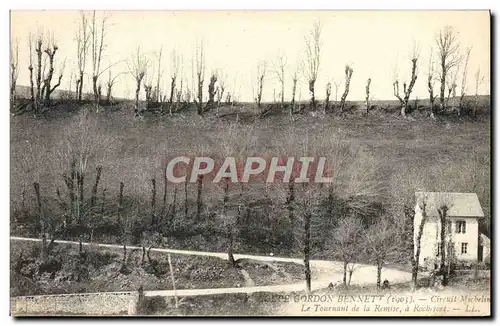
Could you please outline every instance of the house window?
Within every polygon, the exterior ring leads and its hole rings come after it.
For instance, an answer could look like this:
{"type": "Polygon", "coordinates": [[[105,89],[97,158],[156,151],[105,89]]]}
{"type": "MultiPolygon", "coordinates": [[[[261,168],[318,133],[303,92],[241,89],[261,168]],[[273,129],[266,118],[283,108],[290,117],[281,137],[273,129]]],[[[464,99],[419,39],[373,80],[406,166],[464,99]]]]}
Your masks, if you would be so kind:
{"type": "Polygon", "coordinates": [[[468,243],[461,243],[461,254],[467,254],[467,247],[468,243]]]}
{"type": "Polygon", "coordinates": [[[466,222],[464,221],[457,221],[456,224],[456,233],[464,233],[465,235],[466,231],[466,222]]]}

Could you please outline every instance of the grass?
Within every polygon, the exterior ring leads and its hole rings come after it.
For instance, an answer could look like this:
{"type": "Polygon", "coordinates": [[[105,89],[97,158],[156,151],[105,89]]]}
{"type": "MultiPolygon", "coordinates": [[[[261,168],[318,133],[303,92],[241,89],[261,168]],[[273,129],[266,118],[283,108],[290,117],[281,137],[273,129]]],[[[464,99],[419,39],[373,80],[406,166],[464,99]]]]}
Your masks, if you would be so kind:
{"type": "MultiPolygon", "coordinates": [[[[479,169],[490,169],[490,121],[488,116],[482,116],[477,120],[465,119],[461,121],[452,118],[436,122],[423,116],[412,122],[373,112],[367,116],[353,116],[341,117],[331,114],[323,118],[300,115],[292,123],[285,113],[271,115],[261,120],[253,117],[241,123],[252,126],[255,143],[250,152],[255,155],[263,154],[278,155],[282,146],[281,142],[289,131],[303,136],[307,133],[311,135],[333,134],[345,137],[348,142],[363,147],[380,162],[388,176],[403,175],[415,170],[421,171],[422,176],[436,168],[456,168],[459,172],[465,163],[478,157],[485,160],[479,169]]],[[[96,130],[102,139],[111,140],[108,147],[90,160],[86,193],[90,192],[90,184],[95,174],[95,165],[100,164],[104,165],[101,184],[112,197],[117,195],[119,182],[125,182],[125,194],[148,199],[150,191],[150,178],[156,177],[160,184],[163,155],[172,156],[186,154],[193,156],[203,151],[208,154],[217,152],[217,137],[235,118],[231,113],[218,120],[212,114],[205,118],[198,117],[195,112],[181,112],[171,117],[167,115],[161,117],[146,114],[144,118],[134,118],[131,106],[124,104],[112,110],[103,109],[96,115],[97,125],[96,130]]],[[[11,118],[11,199],[13,204],[19,205],[23,189],[28,188],[27,194],[33,199],[31,181],[39,180],[46,197],[54,197],[56,188],[64,189],[60,168],[67,164],[60,154],[65,139],[76,131],[72,128],[80,107],[73,105],[60,105],[47,112],[43,117],[36,119],[27,114],[11,118]]],[[[489,216],[489,173],[485,173],[476,189],[469,185],[455,191],[477,191],[485,213],[489,216]]],[[[189,196],[194,199],[196,185],[190,185],[189,196]]],[[[244,107],[230,111],[252,112],[252,108],[244,107]]],[[[207,198],[207,203],[220,198],[207,198]]],[[[171,191],[168,195],[171,202],[173,195],[171,191]]]]}
{"type": "MultiPolygon", "coordinates": [[[[397,109],[391,102],[375,104],[385,110],[375,109],[364,115],[361,108],[344,114],[334,113],[314,116],[310,114],[296,115],[294,122],[290,121],[287,112],[274,111],[263,119],[259,119],[255,108],[250,104],[222,108],[220,119],[211,114],[199,118],[194,109],[177,113],[172,116],[147,113],[142,118],[134,118],[133,105],[127,102],[101,109],[96,113],[91,104],[81,105],[70,101],[56,105],[37,118],[27,114],[11,117],[11,222],[11,234],[23,236],[39,236],[34,226],[37,222],[36,202],[32,182],[40,182],[43,214],[49,217],[61,217],[56,191],[60,190],[63,198],[68,198],[62,175],[68,172],[68,151],[77,141],[88,140],[97,147],[87,163],[84,197],[89,199],[97,165],[103,166],[99,190],[99,199],[106,188],[106,219],[115,219],[120,181],[125,184],[124,194],[127,207],[125,214],[136,221],[148,221],[152,214],[150,206],[151,178],[157,179],[156,212],[160,211],[162,188],[162,166],[166,158],[178,155],[220,154],[219,141],[230,126],[239,118],[241,134],[251,130],[251,145],[247,151],[248,155],[282,156],[301,151],[299,139],[338,137],[373,157],[373,164],[379,166],[378,174],[384,185],[379,198],[386,212],[394,215],[401,214],[401,202],[413,203],[413,194],[419,187],[432,191],[477,192],[486,218],[480,221],[481,230],[488,232],[490,216],[490,162],[491,124],[489,114],[483,111],[474,119],[467,117],[459,119],[451,115],[442,115],[435,121],[426,116],[427,108],[422,107],[411,113],[412,120],[397,118],[397,109]],[[79,123],[84,109],[92,110],[91,118],[94,124],[90,132],[82,133],[79,123]],[[33,219],[21,225],[14,222],[23,205],[33,219]]],[[[250,203],[262,202],[249,219],[256,221],[246,225],[249,236],[235,239],[235,252],[260,253],[293,256],[293,252],[283,245],[292,238],[284,230],[281,217],[287,213],[265,204],[266,196],[273,196],[260,183],[245,186],[244,199],[250,203]]],[[[168,239],[170,248],[212,251],[227,251],[227,239],[219,233],[207,234],[206,228],[201,228],[187,237],[176,231],[168,239]]],[[[175,219],[181,226],[189,221],[188,229],[203,224],[193,220],[196,203],[196,184],[188,184],[188,219],[184,218],[183,208],[184,192],[183,185],[168,185],[167,204],[172,204],[176,187],[178,208],[175,219]]],[[[203,214],[206,219],[203,223],[225,225],[218,218],[224,191],[207,183],[203,195],[203,214]]],[[[232,187],[230,203],[234,204],[239,191],[239,187],[232,187]]],[[[327,256],[330,252],[318,253],[313,251],[313,258],[327,256]]],[[[275,203],[282,204],[283,198],[273,198],[275,203]]],[[[329,230],[319,228],[325,238],[329,230]]],[[[155,283],[155,289],[165,285],[155,283]]],[[[221,286],[226,278],[221,277],[221,286]]]]}
{"type": "MultiPolygon", "coordinates": [[[[48,265],[42,266],[36,259],[40,249],[39,244],[15,242],[11,242],[11,296],[46,294],[81,293],[135,291],[141,286],[146,290],[173,290],[166,254],[151,252],[152,264],[148,260],[141,266],[142,251],[138,250],[130,252],[127,261],[126,270],[122,270],[122,253],[120,249],[108,249],[96,251],[87,251],[87,258],[82,271],[76,246],[57,244],[54,248],[48,265]],[[19,267],[18,263],[20,259],[24,260],[19,267]]],[[[239,268],[230,267],[226,260],[213,257],[172,255],[172,262],[176,285],[176,289],[198,289],[209,288],[242,287],[247,285],[240,269],[245,270],[256,285],[269,285],[286,284],[300,280],[303,275],[303,267],[292,263],[272,263],[266,264],[253,261],[246,261],[241,263],[239,268]]]]}

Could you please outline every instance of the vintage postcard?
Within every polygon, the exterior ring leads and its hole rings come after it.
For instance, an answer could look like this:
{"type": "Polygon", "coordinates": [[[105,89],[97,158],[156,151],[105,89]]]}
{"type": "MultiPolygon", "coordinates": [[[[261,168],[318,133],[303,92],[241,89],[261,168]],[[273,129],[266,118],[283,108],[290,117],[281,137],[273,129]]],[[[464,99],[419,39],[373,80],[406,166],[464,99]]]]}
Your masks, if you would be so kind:
{"type": "Polygon", "coordinates": [[[489,10],[421,11],[111,11],[13,10],[10,14],[10,315],[15,316],[446,316],[491,316],[491,189],[490,14],[489,10]]]}

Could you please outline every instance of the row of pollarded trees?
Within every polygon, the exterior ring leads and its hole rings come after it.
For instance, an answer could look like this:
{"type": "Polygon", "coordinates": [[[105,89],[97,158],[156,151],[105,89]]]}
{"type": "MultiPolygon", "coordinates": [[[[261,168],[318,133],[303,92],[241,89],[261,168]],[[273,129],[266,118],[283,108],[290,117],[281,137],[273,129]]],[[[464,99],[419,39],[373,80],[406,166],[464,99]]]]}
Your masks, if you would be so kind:
{"type": "MultiPolygon", "coordinates": [[[[436,50],[431,48],[430,52],[426,84],[429,95],[430,109],[430,117],[435,119],[436,113],[444,111],[448,109],[450,104],[450,99],[452,99],[451,110],[456,110],[459,117],[464,114],[465,104],[464,98],[467,92],[468,74],[468,70],[471,48],[467,47],[463,54],[461,48],[458,33],[450,26],[446,26],[439,34],[436,38],[436,50]],[[461,82],[460,93],[458,97],[458,106],[456,102],[458,82],[461,65],[463,65],[461,73],[461,82]],[[436,79],[439,83],[439,93],[435,95],[434,90],[436,79]],[[434,104],[438,98],[438,109],[434,104]],[[437,59],[433,59],[435,50],[437,59]]],[[[403,93],[400,95],[400,81],[395,73],[393,85],[394,96],[399,100],[401,107],[401,114],[404,118],[408,112],[408,107],[409,99],[418,76],[418,64],[419,56],[418,51],[414,49],[410,59],[411,65],[411,69],[410,82],[403,82],[403,93]]],[[[477,107],[479,87],[484,81],[484,77],[481,76],[479,67],[475,75],[475,100],[472,107],[477,107]]]]}
{"type": "MultiPolygon", "coordinates": [[[[464,98],[467,92],[468,74],[468,66],[471,48],[467,47],[462,55],[458,34],[452,27],[446,25],[436,38],[436,52],[438,60],[434,63],[433,56],[434,49],[430,50],[429,68],[427,76],[427,84],[431,109],[430,116],[434,118],[437,111],[435,107],[435,99],[439,98],[439,112],[447,109],[452,98],[452,110],[457,109],[457,116],[463,115],[465,106],[464,98]],[[455,100],[457,96],[458,78],[462,63],[461,86],[457,105],[455,100]],[[434,95],[434,87],[437,79],[440,86],[438,95],[434,95]]],[[[310,107],[313,111],[317,109],[316,82],[318,78],[321,59],[321,34],[322,28],[320,23],[316,22],[309,36],[305,38],[305,60],[300,66],[300,70],[307,82],[310,95],[310,107]]],[[[399,100],[401,108],[401,116],[405,117],[408,112],[410,98],[418,76],[418,66],[419,54],[415,48],[410,58],[411,72],[409,82],[405,82],[401,85],[397,73],[394,74],[393,89],[394,96],[399,100]]],[[[280,85],[280,107],[285,108],[284,94],[285,86],[285,69],[287,65],[286,57],[280,54],[273,63],[274,72],[280,85]]],[[[340,111],[344,111],[353,73],[353,69],[350,65],[346,65],[344,75],[345,80],[344,87],[340,100],[340,111]]],[[[266,71],[261,63],[258,68],[257,85],[257,94],[255,100],[259,109],[261,105],[263,82],[266,71]]],[[[299,72],[295,71],[292,78],[292,98],[290,108],[290,116],[295,112],[295,99],[299,72]]],[[[325,86],[325,102],[323,107],[325,112],[330,109],[330,98],[332,90],[332,86],[330,82],[325,86]]],[[[475,106],[477,104],[479,86],[485,81],[478,69],[475,75],[475,106]]],[[[373,80],[368,77],[365,88],[365,107],[368,112],[370,106],[370,87],[373,80]]],[[[335,81],[335,106],[336,106],[339,84],[335,81]]]]}
{"type": "MultiPolygon", "coordinates": [[[[310,104],[311,111],[316,111],[318,105],[316,84],[319,75],[322,51],[322,39],[321,41],[322,26],[320,22],[316,20],[309,34],[304,38],[305,44],[305,57],[303,61],[300,61],[292,75],[292,92],[291,101],[289,107],[289,112],[291,119],[294,113],[302,113],[305,108],[296,102],[298,81],[302,78],[306,80],[308,88],[311,97],[310,104]]],[[[281,109],[285,109],[285,71],[288,65],[287,57],[283,54],[279,54],[276,59],[272,62],[272,71],[279,84],[280,90],[278,95],[281,109]]],[[[266,62],[260,62],[257,67],[256,94],[253,95],[258,108],[262,113],[262,99],[264,82],[266,75],[266,62]]],[[[353,71],[352,66],[346,65],[345,70],[345,87],[341,97],[340,106],[342,112],[345,107],[345,102],[349,93],[350,82],[352,77],[353,71]]],[[[331,82],[328,82],[325,87],[326,96],[323,108],[324,113],[330,109],[331,82]]],[[[334,106],[337,106],[337,98],[339,83],[335,82],[336,93],[334,106]]]]}
{"type": "Polygon", "coordinates": [[[203,41],[197,45],[195,54],[191,61],[192,70],[192,83],[191,87],[188,86],[182,70],[184,66],[182,57],[173,49],[171,56],[171,64],[170,93],[163,95],[160,85],[163,73],[161,67],[162,49],[157,53],[156,58],[157,62],[155,65],[146,54],[142,53],[139,47],[127,62],[128,71],[135,81],[135,109],[138,115],[142,113],[140,97],[142,88],[144,87],[146,103],[146,109],[154,107],[159,107],[162,114],[168,109],[170,115],[190,105],[192,100],[197,109],[197,112],[200,116],[209,111],[216,111],[216,115],[222,102],[233,103],[232,93],[226,92],[225,75],[218,71],[212,71],[207,87],[208,93],[208,98],[206,102],[204,101],[205,75],[206,70],[205,55],[203,41]],[[156,85],[152,84],[156,81],[156,85]]]}
{"type": "MultiPolygon", "coordinates": [[[[227,89],[224,75],[219,71],[212,71],[206,86],[205,75],[206,68],[204,46],[202,41],[196,48],[196,53],[191,63],[192,69],[192,84],[189,88],[180,71],[184,65],[181,57],[173,50],[169,96],[161,94],[160,85],[162,77],[162,48],[157,55],[156,65],[138,49],[127,62],[128,70],[136,82],[136,111],[139,112],[139,95],[143,87],[148,107],[153,102],[163,110],[167,105],[170,113],[180,110],[182,102],[189,104],[193,101],[200,115],[211,110],[218,109],[225,96],[226,103],[231,103],[235,97],[227,89]],[[208,98],[204,104],[204,92],[207,86],[208,98]]],[[[458,34],[448,25],[436,37],[437,61],[433,60],[433,49],[430,56],[427,83],[431,108],[431,117],[435,117],[435,99],[439,99],[439,110],[445,110],[451,101],[453,111],[457,106],[457,115],[463,115],[468,75],[468,65],[471,49],[467,48],[464,55],[461,52],[458,34]],[[456,102],[459,72],[462,64],[460,96],[458,106],[456,102]],[[436,79],[440,86],[438,95],[433,94],[436,79]]],[[[100,77],[108,71],[108,80],[105,86],[107,102],[111,101],[113,87],[117,79],[123,72],[113,75],[111,68],[120,62],[109,63],[105,68],[102,63],[106,48],[106,36],[109,25],[109,16],[105,13],[99,18],[94,10],[91,14],[81,13],[76,34],[77,58],[77,72],[71,74],[70,86],[75,75],[76,99],[82,101],[85,76],[90,76],[94,101],[97,106],[101,100],[103,85],[100,77]],[[91,66],[89,71],[89,57],[91,66]]],[[[44,33],[40,31],[35,35],[29,35],[29,67],[31,102],[33,111],[37,112],[40,107],[50,105],[51,95],[61,85],[65,64],[65,59],[58,64],[56,57],[58,49],[54,36],[44,38],[44,33]]],[[[322,27],[319,21],[314,24],[309,35],[305,37],[305,57],[292,76],[292,97],[289,109],[291,117],[296,111],[296,100],[297,84],[302,75],[306,80],[311,98],[310,103],[311,110],[316,110],[318,103],[316,86],[320,69],[322,51],[322,43],[321,39],[322,27]]],[[[400,101],[402,117],[408,113],[409,100],[418,76],[418,51],[413,51],[411,58],[411,74],[408,82],[401,83],[396,73],[393,83],[393,94],[400,101]]],[[[285,109],[285,73],[287,66],[287,58],[280,54],[272,64],[274,74],[280,85],[279,95],[281,108],[285,109]]],[[[262,103],[264,84],[268,70],[265,62],[258,63],[254,92],[255,101],[262,114],[262,103]]],[[[18,44],[11,47],[11,99],[15,101],[15,90],[19,68],[18,56],[19,50],[18,44]]],[[[347,64],[344,73],[345,83],[340,98],[340,110],[344,112],[354,68],[347,64]]],[[[331,108],[332,85],[329,81],[325,87],[324,113],[331,108]]],[[[365,89],[365,104],[367,112],[370,107],[370,90],[372,79],[368,77],[365,89]]],[[[476,75],[476,103],[478,96],[478,88],[484,80],[478,68],[476,75]]],[[[333,107],[337,106],[339,83],[335,82],[335,102],[333,107]]],[[[302,112],[305,107],[299,106],[298,112],[302,112]]]]}
{"type": "MultiPolygon", "coordinates": [[[[111,68],[114,63],[103,69],[102,60],[106,47],[105,39],[109,17],[105,14],[100,18],[96,16],[96,12],[94,10],[91,15],[81,12],[76,35],[77,73],[71,73],[70,90],[73,77],[75,74],[75,98],[81,102],[82,98],[85,76],[90,75],[91,77],[94,102],[99,105],[102,87],[99,80],[103,73],[109,70],[108,93],[109,98],[112,86],[116,79],[111,74],[111,68]],[[91,70],[89,74],[87,65],[90,57],[91,65],[91,70]]],[[[31,110],[36,114],[41,108],[50,106],[53,93],[61,84],[64,74],[66,59],[61,61],[57,59],[59,47],[54,34],[40,29],[35,33],[30,33],[28,38],[29,58],[28,68],[29,72],[31,110]]],[[[11,47],[11,65],[10,83],[11,100],[15,101],[15,90],[19,73],[19,43],[11,47]]]]}

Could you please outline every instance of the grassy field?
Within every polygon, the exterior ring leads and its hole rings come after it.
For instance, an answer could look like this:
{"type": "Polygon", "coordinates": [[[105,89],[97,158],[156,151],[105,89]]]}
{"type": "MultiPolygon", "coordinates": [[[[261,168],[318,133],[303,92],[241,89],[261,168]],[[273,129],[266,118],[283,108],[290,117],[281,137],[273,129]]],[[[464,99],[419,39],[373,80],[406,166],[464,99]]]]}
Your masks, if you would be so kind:
{"type": "MultiPolygon", "coordinates": [[[[360,154],[353,163],[355,168],[372,169],[381,186],[372,202],[376,209],[367,215],[368,220],[377,220],[378,214],[391,214],[394,221],[405,219],[404,207],[412,207],[414,191],[477,192],[485,215],[479,226],[483,232],[489,233],[490,209],[490,158],[491,124],[489,114],[484,109],[474,118],[443,114],[434,121],[427,116],[428,108],[422,107],[412,112],[411,119],[401,119],[390,102],[379,102],[379,108],[364,114],[361,109],[354,109],[345,114],[297,114],[292,122],[287,113],[275,109],[262,119],[251,104],[221,108],[219,118],[212,113],[199,117],[193,108],[169,116],[146,112],[143,117],[134,117],[132,103],[126,102],[96,110],[91,104],[80,105],[70,101],[56,105],[37,117],[27,114],[12,116],[11,121],[11,235],[39,237],[40,227],[33,181],[40,184],[42,214],[52,221],[61,220],[64,213],[63,207],[68,194],[63,175],[68,175],[71,157],[86,150],[84,193],[85,202],[90,202],[98,165],[103,167],[96,199],[100,213],[91,212],[104,224],[94,233],[94,241],[110,243],[119,241],[116,222],[120,181],[124,184],[124,218],[137,224],[146,225],[153,215],[162,212],[163,167],[168,158],[179,155],[194,156],[198,155],[215,156],[234,155],[243,141],[246,145],[244,156],[299,156],[303,154],[320,154],[325,141],[339,140],[360,154]],[[156,208],[151,207],[151,179],[156,179],[156,208]],[[221,145],[231,145],[229,151],[221,145]]],[[[229,210],[236,210],[235,204],[244,198],[246,213],[236,228],[233,250],[240,253],[274,254],[301,257],[300,246],[288,222],[282,194],[271,186],[255,182],[246,186],[230,186],[229,210]]],[[[197,184],[168,184],[164,209],[173,207],[172,228],[164,238],[164,245],[170,248],[225,252],[228,247],[227,221],[219,217],[224,193],[220,185],[204,184],[202,221],[195,218],[197,184]],[[184,195],[186,190],[187,215],[184,195]]],[[[108,254],[107,272],[101,268],[94,269],[91,275],[92,283],[77,281],[54,285],[52,276],[42,273],[41,279],[31,280],[14,278],[18,294],[50,293],[54,291],[117,291],[134,288],[140,282],[146,282],[151,289],[168,289],[167,276],[158,278],[142,267],[133,268],[133,273],[126,275],[113,273],[120,279],[110,282],[106,275],[116,270],[119,253],[99,253],[99,257],[108,254]]],[[[175,257],[175,265],[179,267],[181,287],[223,287],[245,284],[242,276],[222,261],[175,257]],[[186,268],[203,268],[202,278],[214,274],[206,281],[195,281],[192,274],[183,274],[186,268]]],[[[318,215],[312,226],[312,258],[335,259],[328,241],[331,230],[331,216],[318,215]]],[[[246,263],[246,269],[257,286],[283,279],[274,272],[264,273],[262,267],[246,263]]],[[[144,241],[142,228],[131,234],[130,244],[139,244],[144,241]]],[[[397,259],[386,263],[408,264],[402,247],[397,259]]],[[[338,204],[338,210],[329,213],[334,217],[346,214],[338,204]]],[[[67,267],[68,273],[76,273],[78,264],[74,258],[74,267],[67,267]]],[[[293,268],[289,273],[298,279],[301,272],[293,268]]],[[[87,275],[85,271],[78,271],[76,275],[87,275]]]]}
{"type": "MultiPolygon", "coordinates": [[[[97,165],[103,165],[101,184],[110,198],[116,198],[120,181],[125,183],[125,194],[147,201],[150,194],[150,179],[155,177],[161,185],[162,166],[166,157],[185,154],[192,156],[202,153],[209,154],[220,154],[218,147],[221,135],[236,119],[236,112],[242,127],[251,128],[252,146],[248,151],[249,155],[278,155],[295,150],[286,142],[307,137],[337,137],[362,148],[380,164],[386,180],[417,176],[422,179],[424,189],[440,191],[460,191],[477,192],[484,210],[489,216],[490,150],[491,131],[489,115],[482,115],[474,120],[467,117],[460,121],[453,117],[441,117],[439,121],[433,121],[417,110],[414,114],[416,120],[412,121],[396,118],[394,113],[382,113],[375,109],[366,116],[353,114],[341,116],[332,113],[320,118],[307,115],[296,115],[296,120],[291,122],[286,113],[273,114],[263,119],[258,119],[254,108],[250,106],[221,109],[221,118],[217,118],[212,114],[202,118],[193,111],[161,116],[146,113],[143,118],[133,118],[132,104],[125,104],[104,108],[93,114],[95,123],[85,136],[78,125],[83,107],[73,104],[56,106],[37,119],[28,114],[11,117],[11,199],[13,208],[18,207],[22,199],[21,193],[26,189],[26,203],[33,203],[32,181],[39,181],[45,198],[54,198],[56,189],[64,190],[64,183],[61,175],[68,170],[67,153],[70,142],[79,142],[84,137],[95,141],[95,153],[88,159],[86,193],[89,193],[97,165]],[[455,174],[448,181],[439,186],[432,183],[435,174],[455,174]]],[[[220,189],[208,197],[205,203],[213,203],[220,200],[220,189]]],[[[194,199],[196,185],[190,183],[189,196],[194,199]]],[[[173,191],[168,192],[168,202],[172,201],[173,191]]]]}
{"type": "MultiPolygon", "coordinates": [[[[379,210],[404,218],[403,205],[413,206],[414,191],[477,192],[486,217],[480,221],[481,231],[489,233],[490,207],[490,152],[491,130],[488,110],[483,107],[474,119],[466,116],[459,120],[453,115],[441,114],[436,121],[429,118],[427,107],[419,108],[411,113],[412,119],[402,119],[397,116],[398,108],[389,102],[379,102],[381,107],[389,105],[385,110],[375,109],[364,115],[361,108],[342,115],[335,111],[326,115],[297,114],[292,122],[287,113],[275,109],[264,118],[260,118],[256,108],[249,104],[231,107],[222,107],[218,118],[211,112],[200,118],[193,108],[169,116],[146,112],[143,117],[134,117],[132,103],[127,102],[95,110],[91,103],[82,105],[68,101],[52,107],[36,119],[28,113],[11,117],[11,231],[13,235],[39,237],[37,208],[33,182],[39,182],[43,214],[54,219],[62,219],[61,200],[66,201],[69,195],[62,175],[69,175],[70,157],[89,152],[82,168],[85,173],[84,200],[89,202],[96,175],[96,167],[103,166],[97,196],[101,220],[107,223],[103,238],[96,234],[96,241],[116,242],[116,220],[120,182],[124,183],[124,213],[127,219],[143,224],[162,210],[163,180],[163,167],[168,158],[179,155],[232,156],[238,149],[239,144],[245,142],[244,156],[302,156],[306,144],[309,154],[317,155],[314,146],[320,147],[325,141],[341,141],[359,154],[353,163],[355,169],[366,169],[376,177],[380,186],[372,202],[379,210]],[[152,178],[156,180],[156,202],[155,213],[151,207],[152,178]],[[225,150],[222,145],[230,145],[233,152],[225,150]]],[[[293,255],[285,221],[288,213],[282,208],[285,199],[278,186],[253,183],[242,187],[233,185],[229,188],[229,204],[233,209],[241,193],[248,209],[234,245],[235,252],[293,255]]],[[[168,184],[164,209],[176,206],[172,219],[176,230],[168,236],[168,247],[181,249],[226,251],[228,238],[223,235],[226,222],[219,219],[224,193],[222,185],[206,183],[203,189],[202,221],[195,220],[197,185],[189,182],[185,189],[183,184],[168,184]],[[212,228],[223,228],[214,233],[212,228]]],[[[320,220],[315,238],[328,239],[327,228],[320,220]]],[[[312,253],[319,257],[328,257],[328,253],[316,250],[312,253]]],[[[133,243],[141,242],[141,231],[136,232],[133,243]]],[[[377,211],[367,218],[376,219],[377,211]]]]}

